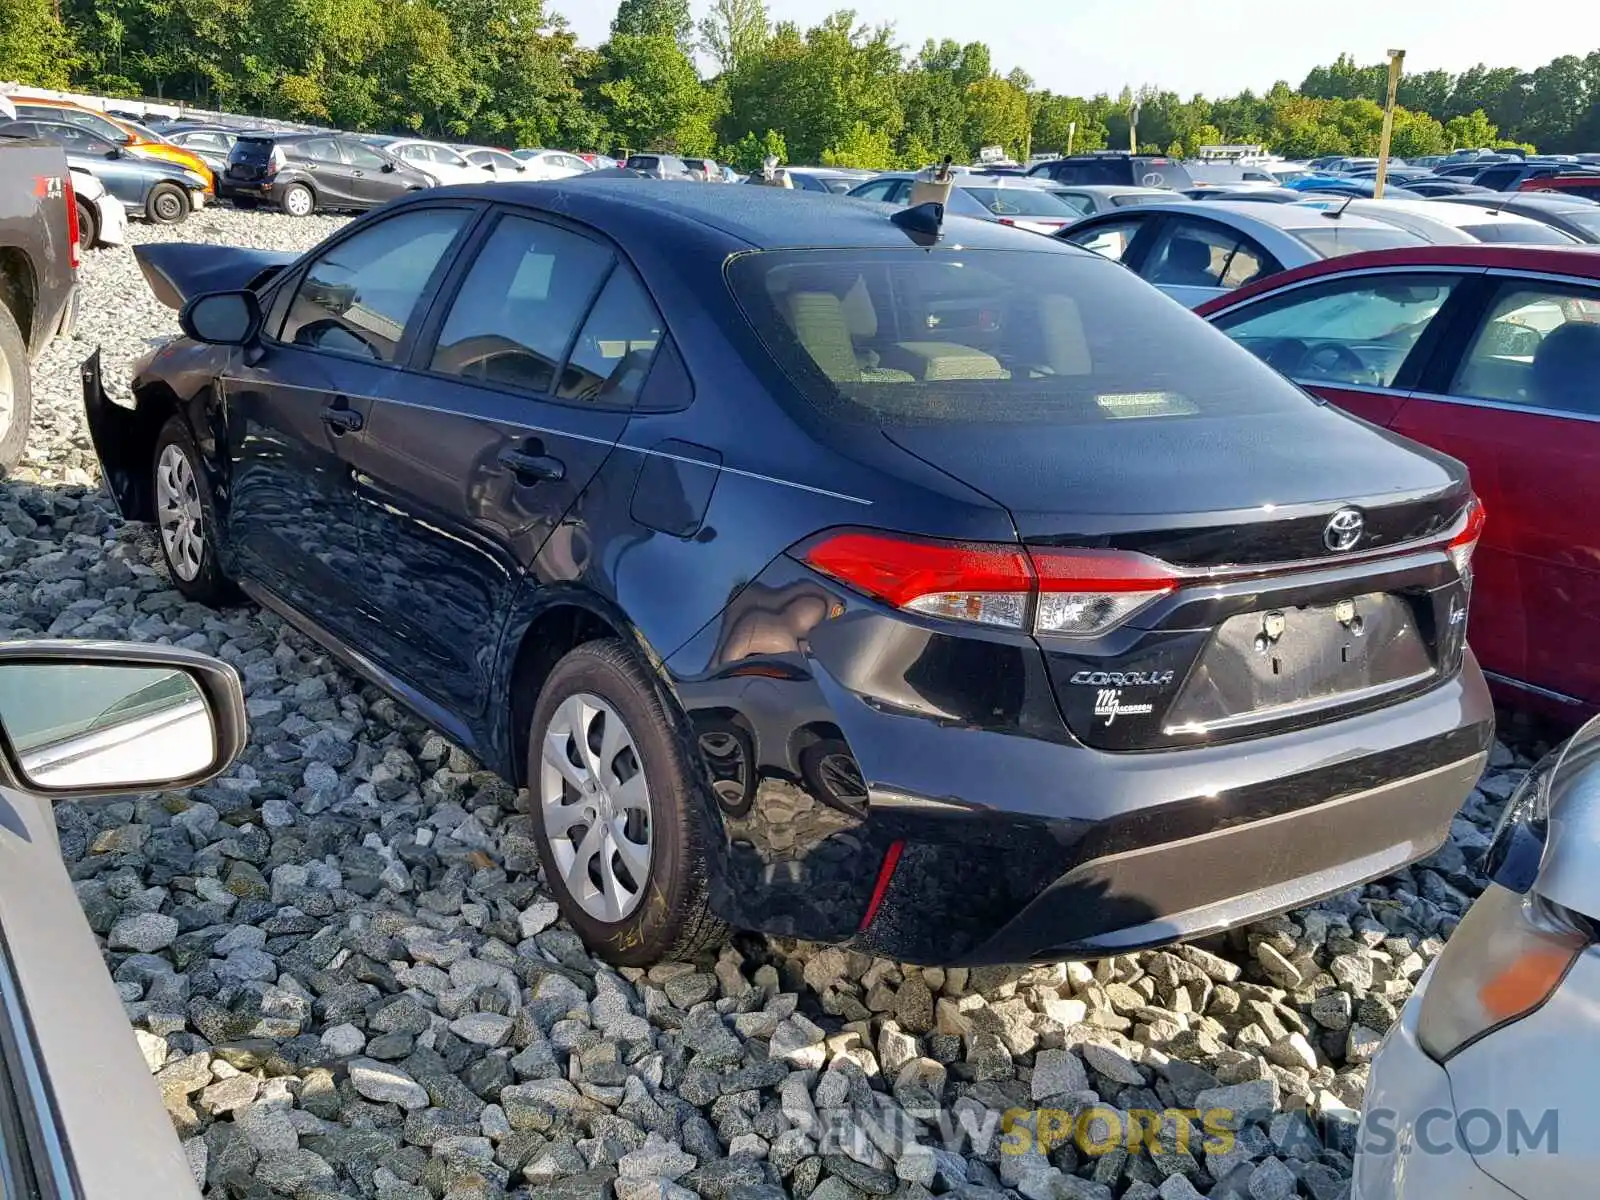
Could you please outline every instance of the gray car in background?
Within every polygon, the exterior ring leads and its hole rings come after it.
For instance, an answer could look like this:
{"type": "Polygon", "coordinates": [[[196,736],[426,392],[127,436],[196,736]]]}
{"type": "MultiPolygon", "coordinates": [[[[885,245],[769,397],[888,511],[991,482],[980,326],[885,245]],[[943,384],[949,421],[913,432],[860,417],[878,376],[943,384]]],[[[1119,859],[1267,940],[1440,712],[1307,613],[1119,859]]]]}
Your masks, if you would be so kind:
{"type": "Polygon", "coordinates": [[[1318,260],[1366,250],[1429,244],[1432,239],[1371,217],[1295,204],[1274,204],[1235,200],[1140,205],[1094,216],[1069,227],[1057,236],[1120,262],[1189,308],[1264,277],[1318,260]]]}
{"type": "MultiPolygon", "coordinates": [[[[1051,235],[1080,219],[1085,211],[1066,202],[1047,184],[1024,178],[961,173],[956,175],[950,196],[949,210],[952,214],[971,217],[1051,235]]],[[[879,175],[851,189],[848,196],[904,206],[909,200],[915,173],[904,172],[879,175]]]]}
{"type": "MultiPolygon", "coordinates": [[[[188,1159],[179,1142],[63,864],[51,802],[160,791],[202,783],[229,765],[245,743],[245,710],[240,679],[231,666],[193,651],[128,643],[40,641],[0,643],[0,1196],[11,1200],[195,1200],[200,1194],[188,1159]]],[[[110,948],[124,952],[154,945],[152,931],[119,921],[109,932],[110,948]]],[[[147,912],[132,919],[164,935],[175,919],[147,912]]]]}
{"type": "Polygon", "coordinates": [[[642,153],[629,156],[623,165],[623,169],[651,178],[673,180],[696,180],[697,176],[689,168],[683,159],[673,155],[662,153],[642,153]]]}

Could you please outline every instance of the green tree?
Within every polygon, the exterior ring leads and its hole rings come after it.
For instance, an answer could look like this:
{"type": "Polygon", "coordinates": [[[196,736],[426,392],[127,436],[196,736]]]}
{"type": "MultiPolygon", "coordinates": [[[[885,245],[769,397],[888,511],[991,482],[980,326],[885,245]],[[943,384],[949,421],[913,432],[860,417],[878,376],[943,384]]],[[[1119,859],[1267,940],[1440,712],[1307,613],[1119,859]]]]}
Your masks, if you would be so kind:
{"type": "Polygon", "coordinates": [[[730,72],[759,55],[763,50],[771,32],[764,0],[715,0],[710,12],[699,24],[700,45],[706,54],[716,60],[722,72],[730,72]]]}
{"type": "Polygon", "coordinates": [[[694,26],[690,11],[689,0],[620,0],[611,28],[611,37],[667,37],[673,39],[686,51],[692,49],[692,37],[694,26]]]}
{"type": "Polygon", "coordinates": [[[871,128],[858,121],[846,137],[838,144],[824,149],[821,156],[822,165],[886,170],[896,165],[896,154],[886,131],[871,128]]]}
{"type": "Polygon", "coordinates": [[[614,36],[602,50],[603,81],[598,85],[598,95],[608,126],[626,147],[696,155],[709,154],[717,142],[712,125],[714,114],[713,96],[702,83],[691,62],[673,38],[660,36],[614,36]]]}
{"type": "Polygon", "coordinates": [[[1491,147],[1498,137],[1498,129],[1479,108],[1470,114],[1453,117],[1444,126],[1445,135],[1450,149],[1491,147]]]}
{"type": "Polygon", "coordinates": [[[17,81],[43,87],[63,87],[67,85],[74,57],[72,39],[57,17],[51,0],[0,0],[0,79],[17,81]]]}
{"type": "Polygon", "coordinates": [[[746,174],[759,170],[768,156],[775,157],[781,162],[787,161],[787,147],[781,134],[769,129],[764,136],[759,137],[753,132],[748,132],[736,143],[721,147],[718,158],[746,174]]]}

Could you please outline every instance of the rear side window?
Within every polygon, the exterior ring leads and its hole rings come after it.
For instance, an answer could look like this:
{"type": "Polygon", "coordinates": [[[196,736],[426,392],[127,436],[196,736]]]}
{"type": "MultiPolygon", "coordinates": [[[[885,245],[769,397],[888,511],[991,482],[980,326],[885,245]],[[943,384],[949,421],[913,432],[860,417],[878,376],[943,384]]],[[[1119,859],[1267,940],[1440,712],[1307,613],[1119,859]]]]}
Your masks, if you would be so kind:
{"type": "Polygon", "coordinates": [[[496,386],[545,395],[556,388],[559,369],[577,328],[611,266],[614,257],[607,247],[566,229],[523,217],[504,216],[484,244],[451,305],[430,362],[430,370],[496,386]]]}
{"type": "Polygon", "coordinates": [[[647,171],[657,169],[660,160],[652,156],[632,156],[625,162],[628,168],[647,171]]]}
{"type": "Polygon", "coordinates": [[[836,419],[877,426],[1007,422],[1039,425],[1092,424],[1115,420],[1237,416],[1286,411],[1313,401],[1178,304],[1163,298],[1130,273],[1096,256],[1050,252],[937,249],[931,252],[910,248],[755,252],[738,257],[729,265],[730,283],[748,319],[802,396],[836,419]]]}
{"type": "Polygon", "coordinates": [[[471,214],[461,209],[423,209],[390,217],[343,240],[312,263],[297,286],[279,337],[283,342],[377,362],[393,362],[406,327],[428,287],[429,279],[471,214]]]}
{"type": "Polygon", "coordinates": [[[305,158],[316,161],[338,163],[343,162],[337,143],[334,138],[311,138],[301,143],[302,154],[305,158]]]}
{"type": "Polygon", "coordinates": [[[640,391],[663,333],[663,322],[642,284],[629,268],[619,265],[613,270],[586,320],[561,376],[557,397],[612,407],[631,407],[640,391]]]}
{"type": "Polygon", "coordinates": [[[1600,375],[1600,289],[1553,284],[1507,284],[1492,307],[1462,361],[1450,394],[1590,416],[1600,415],[1600,397],[1594,382],[1600,375]]]}
{"type": "Polygon", "coordinates": [[[1257,244],[1223,226],[1203,221],[1170,218],[1156,246],[1152,249],[1141,273],[1152,283],[1158,285],[1233,289],[1281,269],[1278,263],[1257,244]]]}

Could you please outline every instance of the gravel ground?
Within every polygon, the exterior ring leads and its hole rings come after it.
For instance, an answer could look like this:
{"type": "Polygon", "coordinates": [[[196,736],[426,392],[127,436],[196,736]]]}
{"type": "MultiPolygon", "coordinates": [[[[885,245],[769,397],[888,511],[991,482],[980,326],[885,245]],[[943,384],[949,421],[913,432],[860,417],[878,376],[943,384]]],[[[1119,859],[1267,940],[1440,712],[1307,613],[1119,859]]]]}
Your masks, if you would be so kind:
{"type": "MultiPolygon", "coordinates": [[[[121,637],[198,647],[237,664],[245,679],[252,726],[248,750],[227,777],[189,793],[56,808],[64,853],[143,1050],[207,1196],[480,1200],[501,1197],[740,1200],[948,1195],[973,1199],[1343,1197],[1370,1054],[1481,883],[1476,868],[1497,809],[1524,766],[1502,747],[1439,855],[1402,875],[1197,947],[1034,969],[917,969],[832,949],[743,938],[714,961],[618,972],[589,957],[540,887],[532,839],[510,788],[272,616],[248,606],[217,612],[186,603],[167,582],[150,532],[120,524],[102,493],[78,395],[77,362],[101,344],[109,383],[122,386],[130,359],[177,329],[124,248],[87,254],[80,331],[39,364],[28,459],[0,489],[0,612],[11,636],[121,637]],[[1231,1137],[1204,1130],[1165,1109],[1229,1110],[1231,1137]]],[[[339,221],[209,210],[175,230],[134,225],[133,236],[307,248],[339,221]]]]}

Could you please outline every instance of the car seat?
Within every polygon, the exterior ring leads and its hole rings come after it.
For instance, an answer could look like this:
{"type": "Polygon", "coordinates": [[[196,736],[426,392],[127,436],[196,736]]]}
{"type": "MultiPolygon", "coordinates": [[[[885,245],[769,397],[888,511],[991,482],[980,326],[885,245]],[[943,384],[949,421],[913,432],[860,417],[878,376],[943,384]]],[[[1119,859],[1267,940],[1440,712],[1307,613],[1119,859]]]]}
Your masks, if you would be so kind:
{"type": "Polygon", "coordinates": [[[1176,237],[1169,242],[1164,259],[1153,281],[1160,285],[1215,288],[1219,286],[1217,273],[1212,267],[1210,245],[1192,238],[1176,237]]]}
{"type": "Polygon", "coordinates": [[[1539,407],[1588,414],[1600,414],[1600,325],[1584,322],[1568,322],[1546,335],[1534,357],[1529,390],[1531,403],[1539,407]]]}

